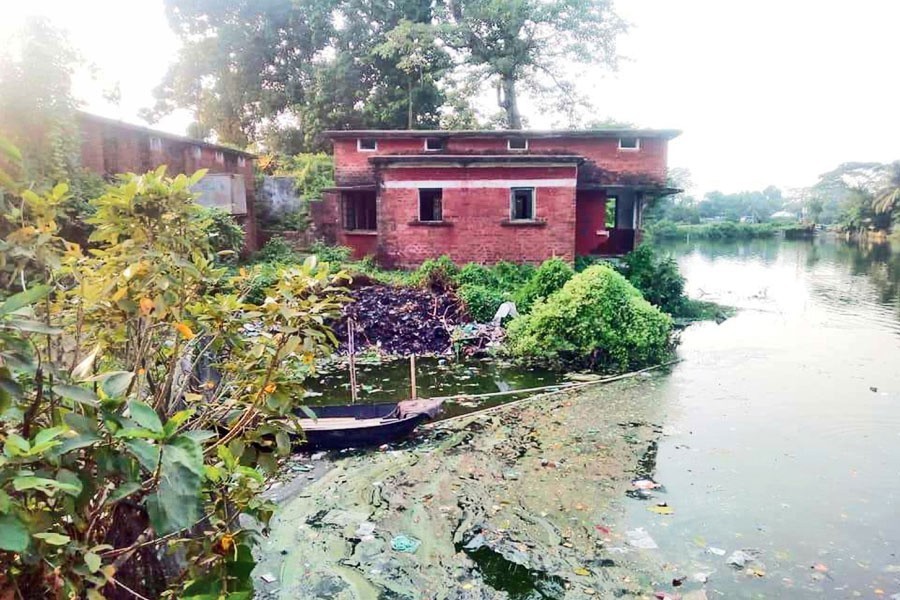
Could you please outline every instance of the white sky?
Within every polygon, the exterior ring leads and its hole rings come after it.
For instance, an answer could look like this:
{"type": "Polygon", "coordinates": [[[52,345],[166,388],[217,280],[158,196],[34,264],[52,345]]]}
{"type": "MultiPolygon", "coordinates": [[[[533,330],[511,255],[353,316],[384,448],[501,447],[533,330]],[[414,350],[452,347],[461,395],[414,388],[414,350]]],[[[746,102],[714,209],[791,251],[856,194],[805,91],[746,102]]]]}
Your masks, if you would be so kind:
{"type": "MultiPolygon", "coordinates": [[[[810,185],[819,174],[847,161],[888,161],[900,159],[900,81],[896,76],[900,48],[896,36],[900,15],[900,1],[889,0],[617,0],[617,11],[634,26],[619,45],[627,60],[615,75],[589,69],[581,79],[582,88],[591,94],[599,117],[610,117],[644,126],[682,129],[685,133],[670,144],[670,166],[689,168],[697,191],[760,189],[770,184],[786,188],[810,185]]],[[[74,45],[95,68],[93,79],[86,73],[78,77],[76,91],[91,111],[135,122],[138,110],[153,103],[151,92],[174,57],[178,42],[167,26],[161,0],[3,0],[0,40],[6,40],[28,15],[46,15],[67,30],[74,45]],[[102,92],[119,83],[123,100],[118,108],[102,102],[102,92]]],[[[159,128],[183,134],[190,116],[182,114],[167,118],[159,128]]],[[[539,115],[530,114],[533,126],[545,125],[539,115]]]]}

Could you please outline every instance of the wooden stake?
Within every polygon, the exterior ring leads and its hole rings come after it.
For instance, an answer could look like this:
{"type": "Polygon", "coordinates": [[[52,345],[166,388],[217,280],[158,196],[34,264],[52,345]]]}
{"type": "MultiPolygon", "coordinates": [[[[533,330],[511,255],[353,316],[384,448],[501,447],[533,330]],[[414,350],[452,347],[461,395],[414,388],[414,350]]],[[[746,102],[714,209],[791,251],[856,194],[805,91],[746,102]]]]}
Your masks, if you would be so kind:
{"type": "Polygon", "coordinates": [[[411,354],[410,359],[410,369],[411,399],[416,401],[417,397],[416,369],[415,362],[415,356],[411,354]]]}
{"type": "Polygon", "coordinates": [[[347,327],[348,335],[348,349],[351,399],[353,404],[357,403],[357,384],[355,362],[355,321],[352,319],[348,319],[347,327]]]}

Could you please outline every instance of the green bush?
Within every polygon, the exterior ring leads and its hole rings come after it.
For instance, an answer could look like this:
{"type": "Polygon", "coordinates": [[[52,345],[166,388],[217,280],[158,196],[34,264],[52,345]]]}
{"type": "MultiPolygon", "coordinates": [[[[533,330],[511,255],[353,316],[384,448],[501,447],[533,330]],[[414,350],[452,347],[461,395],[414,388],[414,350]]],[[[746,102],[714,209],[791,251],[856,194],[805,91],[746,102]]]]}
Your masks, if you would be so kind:
{"type": "Polygon", "coordinates": [[[552,258],[543,262],[528,281],[513,295],[519,312],[528,312],[539,298],[546,298],[561,288],[576,273],[567,262],[559,258],[552,258]]]}
{"type": "Polygon", "coordinates": [[[529,281],[536,270],[533,265],[522,263],[515,263],[507,261],[500,261],[491,268],[497,278],[500,286],[507,290],[511,290],[529,281]]]}
{"type": "Polygon", "coordinates": [[[298,259],[293,248],[283,237],[277,235],[270,238],[262,248],[252,256],[254,262],[287,263],[294,262],[298,259]]]}
{"type": "Polygon", "coordinates": [[[488,323],[494,316],[498,308],[505,300],[504,294],[498,289],[474,283],[461,285],[458,290],[458,295],[463,302],[469,314],[474,321],[481,323],[488,323]]]}
{"type": "Polygon", "coordinates": [[[244,246],[245,231],[228,212],[218,208],[204,208],[209,225],[206,229],[212,250],[216,253],[217,259],[226,263],[232,263],[236,262],[244,246]]]}
{"type": "Polygon", "coordinates": [[[608,266],[599,265],[590,268],[570,279],[563,288],[544,300],[538,300],[530,314],[514,319],[508,330],[510,351],[516,356],[541,362],[577,366],[633,368],[665,360],[669,349],[669,336],[672,326],[672,319],[642,298],[640,292],[621,275],[608,266]]]}
{"type": "Polygon", "coordinates": [[[500,281],[495,272],[490,268],[480,264],[474,263],[466,263],[460,270],[455,279],[460,286],[471,285],[476,285],[494,288],[499,288],[500,281]]]}
{"type": "Polygon", "coordinates": [[[328,263],[332,265],[340,265],[348,261],[352,253],[352,249],[346,246],[332,246],[327,244],[320,240],[316,240],[310,246],[309,251],[317,257],[320,262],[328,263]]]}
{"type": "Polygon", "coordinates": [[[662,256],[655,251],[652,246],[644,244],[625,256],[617,269],[633,285],[640,291],[645,299],[665,312],[679,317],[685,305],[684,287],[685,281],[678,268],[677,262],[669,256],[662,256]]]}
{"type": "Polygon", "coordinates": [[[442,292],[456,287],[456,278],[460,271],[459,269],[448,256],[443,255],[436,259],[429,259],[423,262],[413,274],[411,278],[412,282],[416,285],[427,288],[436,292],[442,292]]]}

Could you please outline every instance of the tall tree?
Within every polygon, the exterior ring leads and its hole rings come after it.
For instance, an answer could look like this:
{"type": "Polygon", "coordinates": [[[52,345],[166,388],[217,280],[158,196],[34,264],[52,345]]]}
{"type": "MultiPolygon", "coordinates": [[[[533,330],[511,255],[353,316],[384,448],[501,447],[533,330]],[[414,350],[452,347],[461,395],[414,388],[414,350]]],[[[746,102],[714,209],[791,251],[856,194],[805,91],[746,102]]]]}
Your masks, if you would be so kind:
{"type": "Polygon", "coordinates": [[[522,128],[522,117],[519,106],[518,87],[524,81],[548,80],[564,102],[575,102],[573,83],[563,74],[568,63],[615,66],[617,58],[616,45],[617,37],[626,30],[626,23],[613,11],[612,0],[447,0],[445,32],[448,43],[462,53],[467,64],[474,68],[479,77],[496,85],[498,105],[504,110],[507,128],[518,129],[522,128]]]}
{"type": "Polygon", "coordinates": [[[896,161],[885,168],[884,181],[880,184],[874,200],[874,205],[877,212],[892,214],[895,210],[900,209],[900,161],[896,161]]]}
{"type": "Polygon", "coordinates": [[[194,109],[201,131],[215,131],[220,140],[240,144],[259,138],[264,127],[270,140],[302,139],[307,149],[315,148],[316,134],[326,128],[435,126],[443,97],[436,82],[448,59],[425,29],[433,20],[429,0],[165,0],[170,23],[185,43],[181,54],[158,91],[157,115],[181,106],[194,109]],[[289,136],[272,135],[272,128],[293,128],[297,132],[289,136]],[[415,61],[408,53],[415,46],[415,61]]]}

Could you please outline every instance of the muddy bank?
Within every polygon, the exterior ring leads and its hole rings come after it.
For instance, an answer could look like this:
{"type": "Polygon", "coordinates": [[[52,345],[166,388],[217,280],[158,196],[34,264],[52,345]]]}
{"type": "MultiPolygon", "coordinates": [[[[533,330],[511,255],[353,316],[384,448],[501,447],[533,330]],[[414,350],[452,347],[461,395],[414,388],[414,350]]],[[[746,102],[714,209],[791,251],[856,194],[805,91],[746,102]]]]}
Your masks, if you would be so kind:
{"type": "Polygon", "coordinates": [[[299,485],[310,476],[303,472],[281,489],[280,508],[255,573],[261,598],[414,599],[649,597],[665,577],[651,550],[638,549],[639,542],[619,527],[624,501],[633,481],[653,471],[653,453],[659,433],[659,407],[649,396],[658,379],[649,376],[540,398],[485,414],[468,416],[434,426],[418,442],[399,449],[338,458],[320,478],[299,485]]]}

